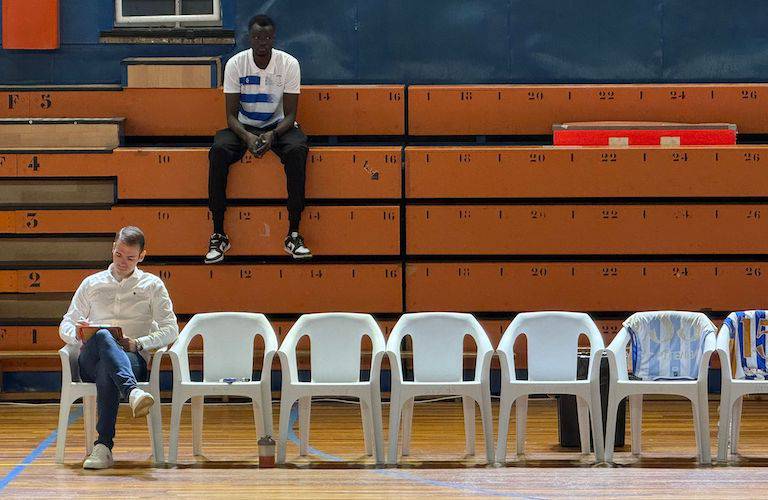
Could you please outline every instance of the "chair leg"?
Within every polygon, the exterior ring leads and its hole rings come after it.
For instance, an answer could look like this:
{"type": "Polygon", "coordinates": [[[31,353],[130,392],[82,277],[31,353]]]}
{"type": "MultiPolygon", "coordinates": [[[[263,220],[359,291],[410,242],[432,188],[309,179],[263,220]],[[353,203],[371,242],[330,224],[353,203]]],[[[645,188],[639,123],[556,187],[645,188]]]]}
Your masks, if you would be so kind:
{"type": "Polygon", "coordinates": [[[642,418],[643,396],[642,394],[636,394],[629,397],[630,409],[630,417],[632,440],[632,454],[636,456],[640,456],[642,449],[641,441],[642,429],[642,418]]]}
{"type": "Polygon", "coordinates": [[[63,389],[60,404],[58,425],[56,447],[56,463],[64,463],[64,456],[68,427],[69,419],[71,408],[70,394],[68,390],[63,389]]]}
{"type": "Polygon", "coordinates": [[[486,457],[488,464],[494,464],[493,431],[493,419],[491,405],[490,391],[489,387],[484,387],[481,395],[481,399],[478,403],[480,407],[481,418],[485,445],[486,457]]]}
{"type": "Polygon", "coordinates": [[[698,433],[699,438],[698,443],[700,463],[705,464],[711,464],[711,441],[709,423],[709,415],[708,398],[706,386],[700,391],[697,396],[698,417],[693,424],[700,429],[698,433]]]}
{"type": "Polygon", "coordinates": [[[164,451],[164,438],[162,428],[162,418],[160,398],[157,396],[156,401],[147,417],[151,443],[153,452],[153,460],[154,464],[161,464],[165,462],[164,451]]]}
{"type": "Polygon", "coordinates": [[[96,430],[97,410],[96,397],[92,396],[83,397],[83,411],[85,432],[86,450],[86,454],[91,454],[94,445],[96,430]]]}
{"type": "Polygon", "coordinates": [[[400,392],[399,387],[393,385],[390,396],[389,437],[389,442],[387,454],[387,464],[396,464],[398,459],[398,441],[401,418],[402,411],[400,397],[400,392]]]}
{"type": "Polygon", "coordinates": [[[615,386],[612,385],[610,389],[608,401],[607,413],[606,432],[604,446],[604,460],[609,463],[613,463],[613,454],[614,450],[618,408],[622,398],[616,395],[615,394],[615,386]]]}
{"type": "Polygon", "coordinates": [[[721,393],[721,397],[719,411],[718,434],[718,452],[717,459],[719,463],[725,464],[728,462],[729,440],[730,434],[732,406],[730,399],[730,393],[724,387],[721,393]]]}
{"type": "Polygon", "coordinates": [[[202,444],[203,424],[204,396],[196,396],[191,398],[192,404],[192,420],[193,442],[193,455],[198,456],[202,455],[202,444]]]}
{"type": "Polygon", "coordinates": [[[380,464],[384,463],[383,423],[380,389],[374,388],[372,395],[371,407],[372,407],[373,428],[376,463],[380,464]]]}
{"type": "Polygon", "coordinates": [[[261,407],[261,403],[258,398],[252,398],[252,407],[256,436],[257,440],[264,436],[265,432],[262,411],[261,407]]]}
{"type": "Polygon", "coordinates": [[[264,435],[274,436],[273,420],[271,387],[262,386],[261,401],[261,414],[263,421],[263,425],[262,429],[264,435]]]}
{"type": "Polygon", "coordinates": [[[465,439],[465,447],[467,455],[475,455],[475,401],[471,398],[467,396],[463,396],[462,399],[464,423],[465,439]]]}
{"type": "Polygon", "coordinates": [[[590,414],[587,402],[580,396],[576,396],[579,431],[582,454],[589,454],[590,450],[590,431],[589,427],[590,423],[590,414]]]}
{"type": "Polygon", "coordinates": [[[307,396],[299,399],[299,420],[300,442],[300,455],[305,457],[308,453],[310,431],[311,397],[307,396]]]}
{"type": "Polygon", "coordinates": [[[359,403],[362,423],[365,451],[367,456],[373,456],[373,438],[372,434],[373,418],[371,405],[369,399],[361,398],[359,403]]]}
{"type": "Polygon", "coordinates": [[[403,412],[402,416],[403,424],[403,432],[402,449],[401,454],[407,457],[410,453],[410,448],[412,432],[413,411],[415,402],[414,398],[410,398],[403,406],[403,412]]]}
{"type": "Polygon", "coordinates": [[[181,418],[182,412],[186,399],[183,399],[178,388],[174,388],[172,400],[172,408],[171,417],[168,456],[168,463],[173,464],[177,463],[180,428],[181,418]]]}
{"type": "Polygon", "coordinates": [[[283,398],[281,396],[279,422],[279,433],[277,445],[276,463],[281,464],[285,462],[287,440],[290,429],[290,416],[293,404],[296,400],[294,397],[286,395],[283,391],[283,398]]]}
{"type": "Polygon", "coordinates": [[[497,463],[504,464],[506,460],[507,439],[511,414],[511,410],[513,402],[511,398],[502,393],[499,410],[499,417],[498,432],[495,456],[495,460],[497,463]]]}
{"type": "Polygon", "coordinates": [[[516,452],[518,456],[525,454],[524,453],[527,421],[528,395],[518,397],[515,401],[516,411],[516,452]]]}
{"type": "Polygon", "coordinates": [[[589,401],[589,412],[592,428],[592,440],[596,463],[600,463],[605,461],[605,449],[602,404],[600,392],[599,384],[595,384],[590,390],[589,401]]]}
{"type": "Polygon", "coordinates": [[[740,437],[740,429],[743,401],[743,396],[739,397],[733,402],[731,418],[731,453],[737,454],[738,452],[740,437]]]}

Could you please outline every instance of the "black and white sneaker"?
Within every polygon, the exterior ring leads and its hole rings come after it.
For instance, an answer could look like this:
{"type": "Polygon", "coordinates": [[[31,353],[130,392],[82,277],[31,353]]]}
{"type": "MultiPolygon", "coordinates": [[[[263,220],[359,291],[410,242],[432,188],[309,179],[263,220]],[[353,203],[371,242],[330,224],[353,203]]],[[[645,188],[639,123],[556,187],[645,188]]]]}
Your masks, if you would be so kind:
{"type": "Polygon", "coordinates": [[[306,259],[312,257],[311,251],[304,245],[304,241],[301,235],[296,232],[291,232],[286,238],[284,242],[284,250],[295,259],[306,259]]]}
{"type": "Polygon", "coordinates": [[[231,246],[228,237],[223,234],[215,233],[210,237],[209,250],[205,257],[205,263],[210,264],[219,262],[223,260],[225,252],[229,250],[231,246]]]}

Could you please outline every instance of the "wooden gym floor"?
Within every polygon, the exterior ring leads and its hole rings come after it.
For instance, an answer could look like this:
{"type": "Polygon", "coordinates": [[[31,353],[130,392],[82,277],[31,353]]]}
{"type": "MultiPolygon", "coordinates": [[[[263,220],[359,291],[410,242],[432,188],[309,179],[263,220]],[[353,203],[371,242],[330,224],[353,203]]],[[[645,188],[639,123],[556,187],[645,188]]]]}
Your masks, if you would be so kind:
{"type": "MultiPolygon", "coordinates": [[[[110,470],[94,472],[80,469],[85,450],[81,417],[71,423],[65,465],[54,463],[57,405],[0,405],[0,496],[41,497],[149,497],[308,498],[386,498],[428,496],[462,498],[505,496],[515,498],[721,498],[729,496],[759,497],[768,476],[768,444],[761,418],[765,413],[766,401],[745,401],[740,453],[729,465],[697,466],[690,406],[686,401],[657,400],[644,402],[643,457],[633,457],[629,451],[630,436],[627,424],[627,447],[616,450],[617,467],[593,466],[591,457],[559,446],[555,400],[539,399],[530,401],[526,453],[525,458],[514,457],[514,411],[510,429],[506,467],[486,466],[478,411],[476,457],[465,456],[461,404],[453,401],[419,404],[415,406],[411,456],[402,458],[400,467],[375,467],[372,459],[364,455],[359,406],[323,401],[313,403],[309,457],[299,457],[297,443],[289,442],[285,467],[259,470],[255,433],[250,404],[209,404],[205,407],[203,457],[192,457],[190,413],[187,406],[183,415],[178,467],[151,467],[146,419],[132,420],[125,405],[121,406],[115,449],[116,466],[110,470]]],[[[716,454],[717,401],[710,404],[712,451],[716,454]]],[[[166,444],[170,408],[165,404],[163,411],[166,444]]]]}

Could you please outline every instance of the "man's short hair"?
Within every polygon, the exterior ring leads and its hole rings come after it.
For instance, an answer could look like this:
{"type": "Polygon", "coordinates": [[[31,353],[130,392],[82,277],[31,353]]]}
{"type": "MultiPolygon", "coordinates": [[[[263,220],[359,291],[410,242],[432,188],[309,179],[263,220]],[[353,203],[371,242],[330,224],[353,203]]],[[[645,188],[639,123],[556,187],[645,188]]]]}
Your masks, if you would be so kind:
{"type": "Polygon", "coordinates": [[[119,241],[129,246],[139,246],[140,252],[144,250],[145,244],[145,236],[142,230],[134,226],[127,226],[122,228],[116,233],[115,242],[119,241]]]}
{"type": "Polygon", "coordinates": [[[272,19],[268,16],[264,14],[259,14],[252,17],[249,21],[248,26],[249,32],[255,24],[263,28],[269,27],[276,28],[275,24],[272,19]]]}

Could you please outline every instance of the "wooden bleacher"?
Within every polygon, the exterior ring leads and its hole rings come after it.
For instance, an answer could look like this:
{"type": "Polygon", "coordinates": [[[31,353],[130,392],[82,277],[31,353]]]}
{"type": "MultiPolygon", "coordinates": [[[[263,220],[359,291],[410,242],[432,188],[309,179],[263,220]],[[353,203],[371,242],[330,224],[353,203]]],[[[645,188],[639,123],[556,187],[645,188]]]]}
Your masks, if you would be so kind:
{"type": "Polygon", "coordinates": [[[679,85],[633,84],[611,85],[445,85],[441,86],[415,85],[408,86],[408,133],[415,136],[463,135],[550,135],[554,123],[613,120],[618,121],[663,121],[693,123],[716,122],[735,123],[740,133],[756,134],[768,132],[768,115],[765,110],[768,100],[768,84],[683,84],[679,85]]]}
{"type": "MultiPolygon", "coordinates": [[[[552,123],[593,120],[662,120],[737,123],[740,133],[768,133],[767,85],[680,85],[409,86],[303,86],[299,122],[313,136],[357,136],[355,146],[312,147],[308,161],[307,208],[301,230],[320,261],[299,264],[278,260],[285,223],[285,181],[280,162],[272,153],[258,160],[248,155],[231,170],[228,196],[240,202],[226,213],[234,247],[227,256],[248,263],[207,266],[189,260],[202,255],[211,228],[207,213],[207,147],[119,147],[110,152],[36,150],[20,152],[0,151],[0,182],[45,183],[74,178],[113,182],[115,195],[107,204],[72,199],[76,207],[54,206],[44,196],[0,212],[0,237],[18,242],[44,238],[89,238],[94,249],[119,226],[132,222],[146,229],[151,262],[142,267],[165,280],[182,321],[198,311],[247,310],[277,315],[276,328],[282,336],[299,313],[349,309],[377,313],[386,333],[401,312],[452,309],[477,313],[496,345],[515,311],[550,309],[581,310],[595,314],[608,342],[627,314],[638,310],[672,308],[710,311],[717,322],[725,311],[763,306],[768,287],[765,194],[766,146],[590,148],[451,144],[451,136],[505,136],[550,134],[552,123]],[[366,136],[392,136],[394,146],[365,145],[366,136]],[[443,136],[442,145],[412,145],[433,136],[443,136]],[[262,256],[271,263],[251,263],[262,256]]],[[[225,125],[221,89],[83,88],[30,88],[0,89],[0,101],[14,104],[0,108],[0,118],[59,118],[85,114],[90,117],[124,116],[126,136],[208,136],[225,125]]],[[[69,296],[85,276],[99,269],[88,259],[66,258],[27,266],[7,265],[0,273],[0,303],[15,310],[0,318],[0,371],[58,371],[56,323],[69,296]]],[[[516,346],[518,367],[525,367],[525,343],[516,346]]]]}
{"type": "MultiPolygon", "coordinates": [[[[123,88],[112,86],[79,86],[75,87],[0,87],[0,102],[13,105],[0,107],[0,118],[67,118],[84,115],[92,118],[125,117],[125,135],[133,136],[211,136],[218,130],[226,127],[224,95],[221,89],[211,88],[174,89],[162,88],[123,88]]],[[[302,86],[298,120],[306,134],[318,136],[402,135],[404,131],[404,85],[392,85],[340,86],[302,86]]]]}

